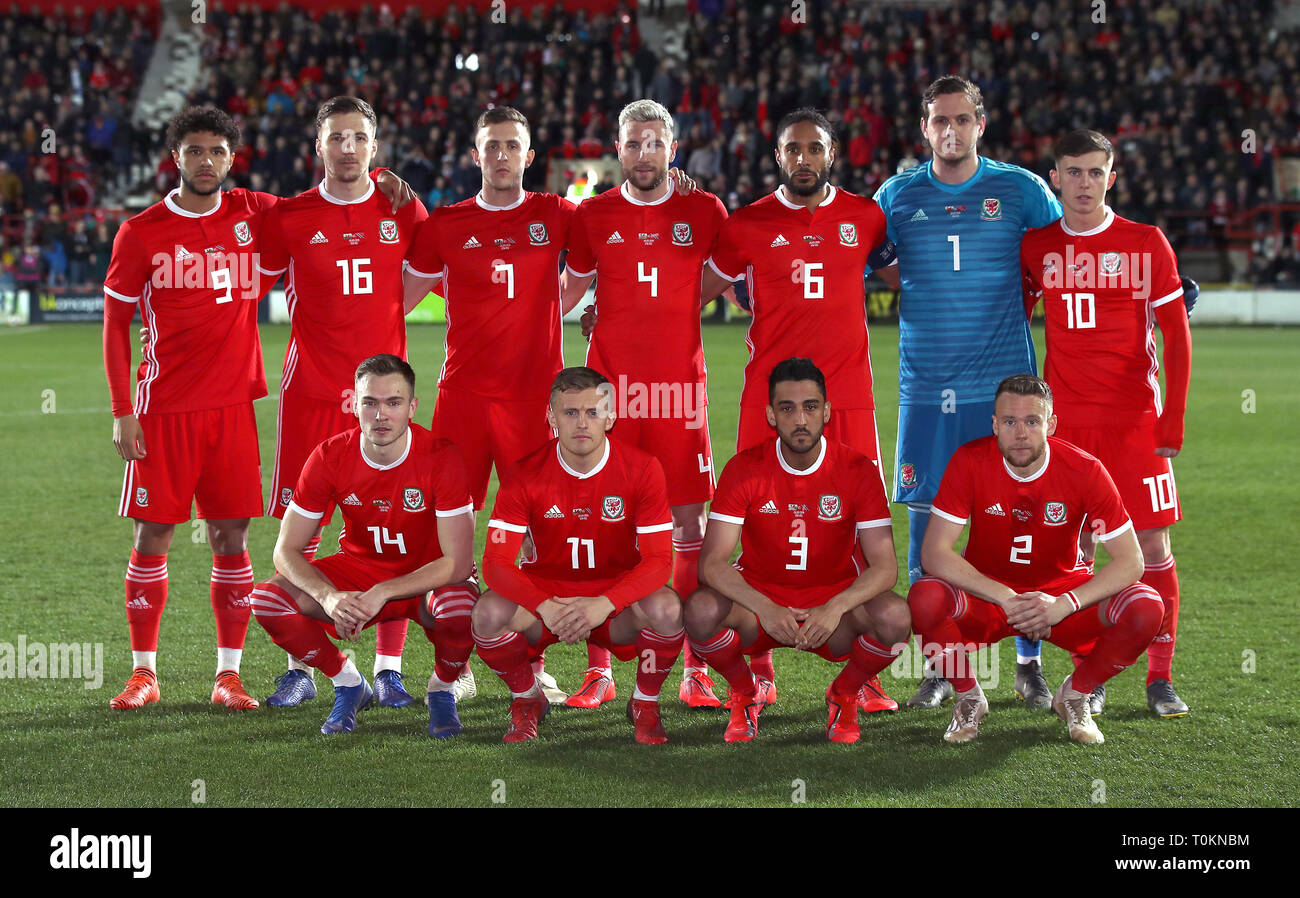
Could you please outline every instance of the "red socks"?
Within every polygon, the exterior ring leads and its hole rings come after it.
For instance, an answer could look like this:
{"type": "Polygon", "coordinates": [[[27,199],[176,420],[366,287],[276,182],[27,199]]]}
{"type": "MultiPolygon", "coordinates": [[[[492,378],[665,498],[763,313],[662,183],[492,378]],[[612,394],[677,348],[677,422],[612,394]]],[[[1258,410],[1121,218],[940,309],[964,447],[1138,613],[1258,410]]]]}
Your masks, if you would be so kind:
{"type": "Polygon", "coordinates": [[[1164,606],[1163,620],[1158,634],[1147,649],[1148,661],[1147,685],[1158,679],[1172,680],[1172,660],[1175,651],[1179,605],[1179,584],[1175,559],[1172,554],[1163,561],[1146,567],[1141,581],[1151,587],[1161,596],[1164,606]]]}
{"type": "Polygon", "coordinates": [[[536,681],[529,659],[529,645],[523,634],[510,632],[494,638],[484,638],[475,633],[473,639],[480,657],[503,681],[512,694],[521,694],[529,692],[535,687],[536,681]]]}
{"type": "MultiPolygon", "coordinates": [[[[698,574],[699,555],[703,539],[690,542],[673,540],[674,554],[672,572],[672,586],[684,603],[699,587],[698,574]]],[[[705,662],[698,657],[687,639],[684,643],[684,654],[683,663],[686,670],[706,668],[705,662]]]]}
{"type": "Polygon", "coordinates": [[[210,578],[210,599],[216,623],[217,641],[218,648],[243,649],[249,624],[250,610],[249,595],[255,585],[249,554],[245,551],[235,555],[214,555],[210,578]]]}
{"type": "MultiPolygon", "coordinates": [[[[696,655],[721,674],[727,681],[734,694],[753,697],[755,690],[755,677],[756,671],[746,664],[739,638],[734,629],[725,627],[706,642],[693,642],[696,655]]],[[[770,653],[768,655],[770,667],[770,653]]]]}
{"type": "Polygon", "coordinates": [[[673,634],[664,635],[648,628],[641,629],[636,637],[637,661],[636,690],[638,698],[654,699],[658,697],[664,682],[675,663],[682,649],[685,633],[684,628],[673,634]]]}
{"type": "Polygon", "coordinates": [[[1105,614],[1109,624],[1098,638],[1092,651],[1076,666],[1072,680],[1072,687],[1079,692],[1088,693],[1136,661],[1151,643],[1161,625],[1165,607],[1158,593],[1150,586],[1140,582],[1115,594],[1108,602],[1105,614]]]}
{"type": "Polygon", "coordinates": [[[970,675],[974,668],[970,663],[960,628],[953,619],[956,612],[957,592],[950,584],[937,578],[923,577],[912,584],[907,597],[914,629],[919,636],[934,675],[948,679],[957,693],[975,689],[976,679],[970,675]]]}
{"type": "Polygon", "coordinates": [[[435,648],[435,676],[444,683],[451,683],[461,675],[473,649],[474,642],[471,630],[471,616],[477,593],[466,587],[446,587],[427,596],[429,614],[434,618],[435,624],[433,628],[425,628],[426,635],[435,648]]]}
{"type": "Polygon", "coordinates": [[[832,691],[842,696],[856,696],[865,683],[887,667],[901,652],[901,646],[893,650],[863,633],[854,642],[850,656],[844,668],[831,685],[832,691]]]}
{"type": "Polygon", "coordinates": [[[165,555],[143,555],[132,549],[125,581],[125,604],[132,651],[156,651],[161,615],[167,601],[168,589],[168,575],[165,555]]]}
{"type": "Polygon", "coordinates": [[[292,597],[285,591],[268,581],[254,586],[250,596],[251,611],[275,644],[306,664],[320,670],[329,677],[336,676],[344,667],[345,657],[329,638],[321,622],[303,615],[292,597]]]}

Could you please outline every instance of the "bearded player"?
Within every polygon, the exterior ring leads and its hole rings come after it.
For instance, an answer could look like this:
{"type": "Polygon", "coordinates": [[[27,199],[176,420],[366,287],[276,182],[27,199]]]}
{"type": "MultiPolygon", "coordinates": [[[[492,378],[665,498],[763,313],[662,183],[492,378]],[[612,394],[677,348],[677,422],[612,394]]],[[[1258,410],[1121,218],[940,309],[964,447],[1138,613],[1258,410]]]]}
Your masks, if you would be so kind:
{"type": "Polygon", "coordinates": [[[258,279],[255,265],[264,214],[276,197],[243,189],[221,190],[240,140],[240,129],[227,114],[211,107],[190,107],[169,121],[166,140],[182,182],[160,202],[124,222],[117,233],[105,282],[104,360],[114,418],[113,439],[117,452],[127,462],[119,514],[133,519],[133,546],[125,581],[126,606],[134,668],[124,690],[109,703],[113,709],[133,709],[160,700],[156,658],[160,619],[168,597],[167,555],[176,524],[189,520],[195,500],[213,555],[209,594],[217,629],[217,675],[211,701],[240,711],[259,707],[240,682],[239,669],[249,618],[248,593],[253,581],[246,539],[250,518],[261,515],[260,460],[252,401],[267,394],[257,323],[257,302],[269,284],[258,279]],[[134,405],[130,399],[131,322],[137,306],[152,336],[139,367],[134,405]]]}
{"type": "Polygon", "coordinates": [[[549,707],[529,663],[529,646],[590,641],[611,650],[621,660],[637,659],[636,687],[627,707],[637,743],[658,745],[667,741],[660,719],[658,699],[661,686],[679,655],[684,637],[680,598],[666,586],[671,568],[671,520],[663,471],[658,459],[606,433],[615,423],[609,380],[589,367],[566,368],[554,379],[547,417],[558,435],[508,469],[496,497],[483,565],[491,589],[483,594],[473,613],[474,640],[480,656],[511,690],[511,723],[504,742],[533,740],[549,707]],[[516,566],[526,533],[532,538],[533,551],[516,566]]]}
{"type": "MultiPolygon", "coordinates": [[[[418,198],[396,211],[368,176],[378,146],[376,113],[365,100],[338,95],[318,107],[316,150],[326,173],[323,181],[311,190],[280,202],[266,220],[260,271],[273,281],[287,270],[285,291],[291,325],[280,390],[276,450],[268,514],[282,519],[293,500],[295,484],[308,457],[322,440],[355,426],[352,373],[361,361],[380,352],[406,357],[403,266],[426,212],[418,198]]],[[[374,692],[381,706],[403,707],[416,701],[402,686],[401,659],[407,631],[406,619],[384,622],[377,627],[374,692]]],[[[290,656],[288,671],[277,680],[278,689],[266,700],[270,706],[291,707],[316,695],[309,666],[290,656]]],[[[325,509],[316,536],[303,547],[309,561],[316,555],[322,530],[330,521],[334,509],[325,509]]]]}
{"type": "Polygon", "coordinates": [[[1105,741],[1090,715],[1089,698],[1095,688],[1135,661],[1158,631],[1165,607],[1155,590],[1137,580],[1142,575],[1142,555],[1133,526],[1111,478],[1097,458],[1054,436],[1057,424],[1050,387],[1038,377],[1021,374],[1004,379],[996,390],[992,435],[962,445],[949,461],[934,501],[923,548],[923,565],[928,575],[913,582],[908,597],[914,623],[931,666],[954,685],[956,702],[944,739],[955,744],[975,739],[989,706],[971,668],[968,652],[1016,634],[1036,640],[1046,639],[1072,653],[1076,667],[1056,691],[1052,708],[1068,725],[1070,738],[1087,744],[1105,741]],[[1085,531],[1104,544],[1112,560],[1098,572],[1080,554],[1080,535],[1085,531]],[[969,524],[968,542],[960,553],[955,547],[969,524]]]}
{"type": "Polygon", "coordinates": [[[414,372],[405,361],[389,353],[363,360],[354,376],[357,427],[329,438],[315,448],[296,483],[294,496],[284,515],[274,555],[278,574],[253,588],[252,611],[275,643],[332,679],[336,702],[321,729],[326,735],[354,731],[357,711],[371,698],[371,688],[350,659],[339,651],[329,637],[356,640],[363,627],[386,620],[416,619],[436,649],[436,668],[428,683],[429,734],[437,739],[455,736],[461,731],[453,688],[471,652],[470,617],[478,589],[473,577],[473,512],[458,449],[411,422],[417,408],[414,372]],[[303,550],[318,535],[320,518],[331,506],[339,507],[345,522],[337,554],[308,561],[303,550]]]}
{"type": "Polygon", "coordinates": [[[898,577],[889,510],[882,483],[870,458],[823,434],[832,415],[823,374],[809,359],[793,358],[780,363],[770,372],[768,417],[777,437],[737,454],[725,467],[712,506],[700,564],[703,586],[686,601],[686,625],[696,651],[726,677],[734,696],[724,742],[750,741],[756,736],[759,714],[770,698],[771,683],[755,675],[743,657],[784,645],[817,654],[830,661],[847,663],[826,691],[829,740],[850,744],[859,740],[858,697],[865,683],[892,662],[911,633],[906,603],[891,590],[898,577]],[[730,559],[738,542],[743,550],[733,566],[730,559]]]}
{"type": "MultiPolygon", "coordinates": [[[[766,374],[783,359],[808,356],[825,373],[828,394],[836,397],[836,413],[827,425],[827,436],[848,445],[879,464],[865,304],[864,270],[887,267],[893,255],[886,242],[886,220],[875,202],[828,184],[837,151],[832,127],[823,114],[804,107],[787,114],[778,125],[775,157],[783,182],[775,192],[732,214],[722,226],[702,279],[701,299],[713,299],[733,282],[746,278],[753,318],[747,333],[750,354],[741,401],[736,451],[770,442],[775,436],[767,416],[766,374]]],[[[869,712],[898,709],[873,676],[863,691],[863,709],[869,712]]],[[[772,681],[771,653],[761,653],[752,660],[758,677],[772,681]]]]}
{"type": "MultiPolygon", "coordinates": [[[[1182,449],[1191,357],[1191,338],[1176,258],[1161,230],[1118,217],[1104,202],[1116,179],[1111,142],[1098,132],[1078,129],[1058,141],[1051,181],[1060,192],[1065,214],[1057,223],[1026,233],[1021,249],[1029,311],[1041,295],[1045,307],[1047,342],[1045,377],[1052,388],[1060,422],[1056,434],[1097,457],[1112,476],[1135,525],[1144,563],[1143,582],[1159,592],[1166,608],[1158,635],[1148,648],[1147,696],[1149,708],[1161,718],[1185,717],[1189,707],[1175,692],[1171,683],[1179,604],[1179,583],[1168,530],[1182,516],[1170,461],[1182,449]],[[1160,325],[1167,392],[1162,403],[1153,324],[1160,325]]],[[[1096,715],[1104,705],[1104,684],[1099,684],[1092,711],[1096,715]]],[[[1085,556],[1092,558],[1092,541],[1084,543],[1085,556]]]]}
{"type": "MultiPolygon", "coordinates": [[[[698,587],[698,564],[705,526],[705,505],[715,489],[707,416],[706,372],[700,332],[700,274],[727,211],[717,197],[704,191],[681,192],[667,174],[677,149],[672,116],[660,103],[640,99],[624,107],[619,117],[617,150],[624,177],[621,187],[582,202],[571,229],[564,281],[564,308],[574,307],[595,279],[599,319],[591,334],[586,363],[613,378],[619,403],[616,436],[621,443],[637,446],[659,459],[665,470],[673,522],[673,589],[688,596],[698,587]]],[[[572,707],[595,707],[616,697],[608,650],[598,646],[588,645],[588,669],[583,684],[565,703],[572,707]]],[[[719,707],[706,666],[686,645],[679,699],[692,707],[719,707]]]]}
{"type": "MultiPolygon", "coordinates": [[[[932,153],[929,161],[888,179],[874,195],[888,221],[888,233],[898,255],[893,277],[900,281],[899,322],[899,417],[893,499],[907,505],[909,524],[908,570],[910,580],[922,576],[921,551],[931,503],[949,458],[959,445],[984,434],[993,408],[992,387],[1011,374],[1037,372],[1032,335],[1023,312],[1018,252],[1025,230],[1046,225],[1060,216],[1060,207],[1043,180],[1025,168],[980,156],[977,151],[987,121],[980,89],[965,78],[945,75],[929,85],[921,99],[920,130],[932,153]]],[[[1042,672],[1040,646],[1018,638],[1015,690],[1031,708],[1049,708],[1052,695],[1042,672]]],[[[953,694],[951,684],[927,674],[908,707],[935,707],[953,694]]]]}

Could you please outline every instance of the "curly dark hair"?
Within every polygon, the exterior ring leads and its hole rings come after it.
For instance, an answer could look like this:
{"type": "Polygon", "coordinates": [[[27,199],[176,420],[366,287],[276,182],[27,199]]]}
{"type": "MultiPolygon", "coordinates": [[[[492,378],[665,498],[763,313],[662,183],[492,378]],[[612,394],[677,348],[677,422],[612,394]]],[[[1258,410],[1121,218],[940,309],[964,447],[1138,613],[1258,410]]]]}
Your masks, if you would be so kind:
{"type": "Polygon", "coordinates": [[[167,148],[171,151],[176,151],[186,135],[198,132],[206,132],[216,134],[226,139],[232,152],[242,144],[241,128],[229,114],[213,106],[192,106],[183,110],[172,118],[168,124],[165,137],[167,148]]]}

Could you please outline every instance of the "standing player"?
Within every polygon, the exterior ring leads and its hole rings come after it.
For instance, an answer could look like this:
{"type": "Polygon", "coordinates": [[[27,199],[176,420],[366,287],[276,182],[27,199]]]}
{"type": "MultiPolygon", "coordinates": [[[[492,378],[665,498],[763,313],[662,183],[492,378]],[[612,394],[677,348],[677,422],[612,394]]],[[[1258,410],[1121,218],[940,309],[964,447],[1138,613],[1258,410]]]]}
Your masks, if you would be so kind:
{"type": "MultiPolygon", "coordinates": [[[[874,195],[888,222],[888,234],[897,252],[897,279],[900,283],[899,417],[893,499],[909,507],[909,579],[922,576],[921,549],[931,504],[948,460],[958,446],[984,433],[992,410],[991,386],[1013,373],[1037,373],[1032,336],[1023,312],[1018,257],[1021,236],[1027,229],[1044,226],[1059,217],[1061,208],[1042,179],[1021,167],[991,160],[976,154],[986,121],[980,89],[962,77],[945,76],[931,83],[922,96],[921,130],[933,153],[930,161],[888,179],[874,195]]],[[[1019,637],[1015,690],[1031,708],[1049,708],[1052,695],[1041,670],[1039,645],[1019,637]]],[[[935,707],[952,694],[951,684],[927,676],[908,707],[935,707]]]]}
{"type": "Polygon", "coordinates": [[[1076,667],[1057,690],[1052,707],[1068,725],[1072,740],[1099,744],[1105,739],[1091,718],[1088,699],[1093,690],[1137,659],[1158,630],[1164,609],[1157,592],[1137,580],[1142,573],[1141,552],[1129,517],[1109,475],[1097,459],[1053,435],[1056,427],[1051,390],[1043,380],[1031,375],[1014,375],[998,384],[992,435],[962,445],[948,463],[933,505],[923,549],[924,576],[913,583],[907,600],[928,659],[957,689],[953,718],[943,739],[956,744],[974,739],[989,706],[971,670],[967,651],[1019,633],[1036,640],[1045,638],[1075,654],[1076,667]],[[1086,529],[1106,546],[1112,560],[1098,573],[1080,557],[1080,533],[1086,529]],[[969,538],[962,553],[955,546],[969,523],[969,538]]]}
{"type": "Polygon", "coordinates": [[[458,450],[411,422],[417,408],[414,371],[397,355],[381,354],[362,361],[355,372],[355,406],[359,427],[334,435],[317,446],[305,464],[282,522],[275,552],[277,575],[253,588],[252,611],[276,644],[332,678],[336,701],[321,730],[325,735],[354,730],[356,712],[371,698],[371,688],[352,662],[333,645],[328,636],[356,640],[363,628],[374,622],[398,619],[419,620],[436,651],[436,668],[428,683],[429,735],[441,739],[461,732],[453,689],[472,650],[469,621],[478,587],[473,579],[473,513],[458,450]],[[320,517],[337,504],[345,520],[338,553],[312,561],[304,557],[308,542],[318,538],[320,517]]]}
{"type": "Polygon", "coordinates": [[[666,586],[671,566],[671,521],[662,466],[653,456],[605,434],[614,423],[608,379],[588,367],[563,369],[553,381],[548,420],[558,435],[508,469],[495,500],[483,566],[491,587],[474,607],[474,640],[481,658],[511,689],[511,725],[503,741],[518,742],[538,737],[538,723],[550,707],[528,662],[529,647],[586,640],[606,647],[622,660],[638,659],[635,691],[627,706],[637,743],[665,744],[658,703],[659,690],[680,653],[684,635],[680,598],[666,586]],[[516,568],[525,533],[532,538],[533,552],[516,568]]]}
{"type": "MultiPolygon", "coordinates": [[[[526,116],[509,106],[498,106],[481,113],[475,125],[473,159],[482,172],[482,189],[474,198],[436,209],[421,228],[411,252],[408,272],[415,278],[419,295],[437,287],[446,301],[445,357],[432,424],[433,433],[456,444],[463,453],[476,510],[484,506],[493,463],[501,471],[551,437],[546,416],[546,386],[562,368],[560,263],[576,206],[557,195],[524,191],[523,172],[534,158],[526,116]]],[[[538,658],[535,663],[552,700],[565,700],[538,658]]]]}
{"type": "Polygon", "coordinates": [[[751,741],[756,733],[759,713],[771,697],[771,683],[755,675],[742,656],[784,645],[815,653],[833,662],[848,661],[826,692],[829,717],[826,734],[832,742],[858,742],[858,698],[865,684],[896,657],[911,633],[906,603],[891,591],[898,577],[888,504],[881,479],[871,460],[847,445],[822,436],[832,416],[823,374],[809,359],[793,358],[781,362],[770,372],[767,417],[778,436],[735,455],[724,470],[713,504],[701,559],[701,576],[706,585],[686,600],[686,623],[697,652],[726,677],[734,697],[724,741],[751,741]],[[734,566],[729,561],[738,541],[743,549],[734,566]]]}
{"type": "MultiPolygon", "coordinates": [[[[587,353],[587,365],[613,378],[619,403],[616,436],[622,444],[637,446],[659,459],[664,466],[673,521],[673,588],[681,595],[690,595],[698,586],[698,564],[705,526],[705,503],[713,496],[714,478],[707,418],[706,372],[700,332],[700,274],[727,211],[715,195],[697,190],[684,195],[667,176],[677,148],[672,117],[660,103],[641,99],[624,107],[619,117],[618,154],[625,178],[621,187],[582,202],[571,229],[564,287],[564,311],[577,304],[594,278],[599,315],[587,353]]],[[[589,665],[583,684],[566,702],[571,707],[595,707],[616,697],[608,650],[589,644],[589,665]]],[[[706,668],[687,645],[679,698],[692,707],[720,707],[706,668]]]]}
{"type": "MultiPolygon", "coordinates": [[[[316,150],[326,173],[321,184],[293,198],[282,200],[266,219],[260,271],[273,281],[287,270],[285,289],[291,325],[280,390],[275,464],[267,513],[281,519],[291,504],[299,473],[315,447],[326,438],[355,426],[353,384],[349,375],[361,361],[380,352],[406,357],[402,269],[417,230],[427,214],[418,199],[397,211],[368,176],[376,149],[377,116],[366,100],[338,95],[318,107],[316,150]]],[[[376,627],[375,692],[380,705],[402,707],[415,702],[402,686],[401,657],[407,633],[406,619],[385,622],[376,627]]],[[[266,700],[275,707],[293,706],[316,695],[308,665],[290,656],[288,671],[277,680],[278,690],[266,700]]],[[[320,531],[331,521],[332,507],[318,521],[318,534],[304,546],[310,562],[319,547],[320,531]]]]}
{"type": "MultiPolygon", "coordinates": [[[[1182,449],[1191,357],[1191,337],[1175,255],[1160,229],[1120,218],[1104,202],[1116,179],[1111,142],[1096,131],[1078,130],[1066,135],[1056,146],[1052,183],[1060,191],[1065,216],[1058,222],[1025,235],[1020,254],[1028,288],[1029,311],[1040,295],[1045,305],[1048,352],[1043,370],[1057,400],[1058,436],[1097,456],[1112,477],[1136,526],[1145,566],[1142,580],[1163,596],[1165,613],[1159,633],[1148,649],[1147,700],[1152,711],[1165,718],[1186,716],[1188,709],[1171,684],[1179,603],[1179,585],[1168,529],[1181,515],[1170,459],[1182,449]],[[1162,404],[1153,323],[1158,323],[1163,337],[1167,397],[1162,404]]],[[[1094,701],[1093,714],[1104,704],[1104,690],[1094,701]]],[[[1093,546],[1085,544],[1084,553],[1091,558],[1093,546]]]]}
{"type": "MultiPolygon", "coordinates": [[[[885,219],[876,203],[828,184],[836,156],[832,128],[825,116],[806,107],[788,114],[778,123],[776,157],[783,183],[773,194],[737,211],[723,224],[703,277],[701,298],[713,299],[733,282],[746,278],[754,317],[746,335],[751,357],[746,367],[738,428],[737,451],[770,441],[774,435],[767,417],[766,375],[780,360],[807,355],[826,374],[828,394],[836,396],[836,413],[826,433],[879,463],[865,305],[864,273],[867,267],[884,268],[888,263],[885,219]]],[[[874,677],[864,693],[864,711],[898,709],[874,677]]],[[[770,652],[753,659],[759,677],[773,679],[770,652]]]]}
{"type": "Polygon", "coordinates": [[[254,262],[264,213],[276,198],[242,189],[220,191],[241,138],[239,128],[228,115],[211,107],[189,107],[171,120],[165,136],[182,183],[158,203],[123,223],[116,236],[105,284],[104,359],[114,417],[113,442],[127,464],[119,513],[134,520],[133,547],[124,586],[134,669],[123,691],[110,702],[113,709],[137,708],[159,700],[156,657],[160,618],[168,596],[167,556],[176,524],[189,520],[195,499],[213,552],[210,597],[217,628],[217,677],[211,700],[237,710],[258,708],[239,680],[239,667],[249,619],[248,593],[253,581],[246,540],[249,519],[261,515],[260,462],[252,401],[267,394],[257,323],[257,302],[267,284],[259,283],[254,262]],[[134,407],[130,398],[131,322],[137,305],[152,336],[138,370],[134,407]]]}

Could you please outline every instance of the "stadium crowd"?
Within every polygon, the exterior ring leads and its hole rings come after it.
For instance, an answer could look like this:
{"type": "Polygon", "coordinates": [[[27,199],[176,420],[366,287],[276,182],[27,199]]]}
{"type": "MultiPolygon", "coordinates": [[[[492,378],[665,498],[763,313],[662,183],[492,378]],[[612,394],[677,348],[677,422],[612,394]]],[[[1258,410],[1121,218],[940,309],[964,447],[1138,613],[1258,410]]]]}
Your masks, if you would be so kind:
{"type": "MultiPolygon", "coordinates": [[[[1092,22],[1093,9],[1063,0],[964,0],[942,8],[830,2],[808,3],[806,23],[796,23],[791,4],[691,1],[685,36],[686,65],[660,58],[642,41],[633,8],[621,5],[611,16],[513,4],[505,24],[455,9],[438,19],[410,7],[399,18],[385,7],[351,15],[284,3],[274,10],[213,4],[205,29],[203,81],[188,100],[222,106],[242,121],[245,139],[231,181],[281,195],[297,194],[322,177],[313,147],[315,108],[336,93],[367,97],[381,114],[381,163],[393,167],[431,207],[457,202],[475,193],[480,175],[469,157],[470,123],[487,104],[510,103],[530,117],[537,156],[581,170],[581,160],[611,152],[617,111],[634,98],[656,98],[675,113],[679,139],[677,163],[733,210],[775,189],[777,173],[770,149],[772,124],[796,105],[823,107],[838,129],[842,149],[833,182],[868,196],[891,174],[925,157],[918,120],[920,90],[939,73],[960,72],[982,86],[989,120],[980,151],[1047,175],[1051,142],[1070,128],[1093,127],[1114,137],[1120,176],[1111,203],[1124,216],[1161,226],[1177,249],[1221,249],[1229,220],[1243,211],[1278,202],[1274,169],[1282,149],[1300,142],[1300,103],[1286,86],[1299,80],[1296,33],[1275,33],[1273,0],[1242,5],[1233,14],[1213,2],[1108,2],[1105,22],[1092,22]]],[[[132,134],[129,107],[150,54],[156,21],[143,6],[134,11],[42,18],[12,12],[0,20],[0,82],[7,100],[0,108],[0,203],[4,276],[55,284],[95,280],[106,261],[93,211],[67,222],[64,208],[92,209],[106,182],[121,187],[137,162],[153,162],[155,199],[175,183],[176,171],[157,134],[132,134]],[[54,153],[41,152],[46,127],[59,136],[54,153]]],[[[1300,221],[1292,212],[1280,223],[1289,240],[1274,239],[1260,218],[1252,279],[1264,283],[1300,283],[1300,221]]],[[[543,189],[546,164],[533,164],[525,188],[543,189]]]]}

